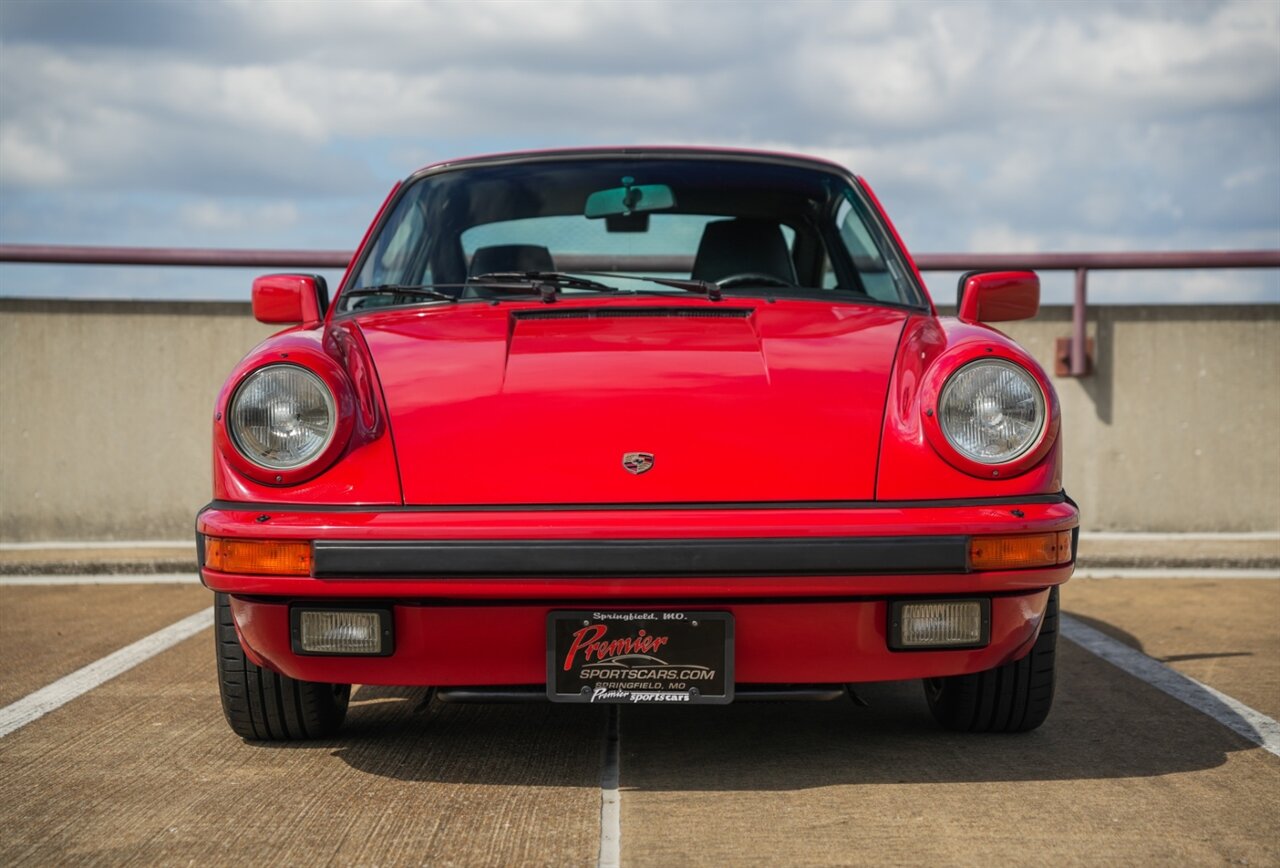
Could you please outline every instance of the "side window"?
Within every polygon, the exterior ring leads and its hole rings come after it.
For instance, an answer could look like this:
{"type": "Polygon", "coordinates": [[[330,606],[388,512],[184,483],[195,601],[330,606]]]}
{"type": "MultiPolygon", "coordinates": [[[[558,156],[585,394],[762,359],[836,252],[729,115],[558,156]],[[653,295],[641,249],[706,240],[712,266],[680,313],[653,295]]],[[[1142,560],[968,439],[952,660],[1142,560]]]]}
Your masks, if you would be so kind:
{"type": "Polygon", "coordinates": [[[392,219],[396,227],[394,232],[384,236],[363,266],[357,285],[366,286],[394,283],[414,284],[431,282],[430,266],[424,263],[421,267],[423,274],[415,274],[415,259],[421,256],[425,242],[423,217],[415,197],[406,197],[392,219]]]}
{"type": "Polygon", "coordinates": [[[795,247],[795,241],[796,233],[794,228],[783,223],[780,227],[783,234],[787,249],[790,252],[794,255],[795,247]]]}
{"type": "MultiPolygon", "coordinates": [[[[842,239],[851,255],[864,287],[871,297],[887,301],[898,301],[900,296],[892,269],[873,240],[864,223],[849,201],[845,199],[837,213],[837,222],[842,239]]],[[[824,276],[824,287],[836,286],[835,277],[828,262],[828,271],[824,276]]]]}
{"type": "Polygon", "coordinates": [[[839,288],[839,281],[832,264],[828,253],[824,249],[823,259],[821,289],[834,289],[839,288]]]}

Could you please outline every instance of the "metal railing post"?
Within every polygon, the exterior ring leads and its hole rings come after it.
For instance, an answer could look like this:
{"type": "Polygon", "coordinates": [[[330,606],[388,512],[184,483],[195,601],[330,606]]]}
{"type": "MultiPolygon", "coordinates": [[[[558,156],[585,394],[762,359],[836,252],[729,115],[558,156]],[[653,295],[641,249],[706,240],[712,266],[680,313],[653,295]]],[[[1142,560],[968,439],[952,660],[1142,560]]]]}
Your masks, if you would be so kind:
{"type": "Polygon", "coordinates": [[[1087,339],[1087,269],[1082,267],[1075,270],[1075,282],[1073,306],[1073,327],[1070,351],[1070,375],[1076,378],[1088,374],[1087,339]]]}

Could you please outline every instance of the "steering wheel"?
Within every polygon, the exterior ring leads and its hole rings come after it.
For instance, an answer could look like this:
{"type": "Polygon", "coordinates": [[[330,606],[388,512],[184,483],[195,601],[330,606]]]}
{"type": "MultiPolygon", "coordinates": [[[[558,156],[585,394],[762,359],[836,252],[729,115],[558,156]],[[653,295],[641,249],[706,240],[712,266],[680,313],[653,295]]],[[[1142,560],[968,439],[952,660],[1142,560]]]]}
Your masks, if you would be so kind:
{"type": "Polygon", "coordinates": [[[714,282],[722,288],[737,284],[750,284],[785,287],[793,287],[793,284],[774,275],[758,272],[742,272],[723,277],[714,282]]]}

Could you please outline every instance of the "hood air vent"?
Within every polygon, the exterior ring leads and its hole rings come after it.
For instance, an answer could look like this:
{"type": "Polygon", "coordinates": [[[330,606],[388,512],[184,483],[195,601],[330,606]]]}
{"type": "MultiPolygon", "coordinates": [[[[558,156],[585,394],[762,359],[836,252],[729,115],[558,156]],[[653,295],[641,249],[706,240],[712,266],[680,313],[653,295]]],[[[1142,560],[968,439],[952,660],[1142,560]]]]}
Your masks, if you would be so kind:
{"type": "Polygon", "coordinates": [[[612,319],[617,318],[726,318],[741,319],[749,317],[752,312],[752,308],[698,308],[674,307],[623,307],[601,308],[578,308],[555,310],[526,310],[513,312],[512,317],[518,320],[612,319]]]}

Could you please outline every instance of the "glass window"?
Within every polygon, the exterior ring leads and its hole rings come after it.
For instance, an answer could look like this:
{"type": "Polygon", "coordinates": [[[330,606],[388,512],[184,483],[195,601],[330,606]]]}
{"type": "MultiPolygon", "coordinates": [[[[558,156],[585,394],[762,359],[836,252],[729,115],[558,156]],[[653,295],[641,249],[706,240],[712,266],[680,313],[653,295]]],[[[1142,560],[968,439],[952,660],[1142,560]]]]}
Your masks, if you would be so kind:
{"type": "Polygon", "coordinates": [[[889,259],[884,255],[869,231],[867,223],[857,213],[851,199],[846,198],[841,204],[836,219],[842,240],[851,255],[865,291],[874,298],[887,301],[897,300],[901,295],[900,288],[889,259]]]}
{"type": "Polygon", "coordinates": [[[576,158],[513,160],[461,164],[425,175],[409,183],[356,269],[350,287],[435,284],[461,300],[481,296],[466,285],[482,250],[481,272],[546,270],[609,272],[609,278],[598,278],[624,291],[682,292],[633,279],[638,275],[690,278],[718,283],[725,294],[842,298],[851,301],[920,304],[919,293],[849,178],[821,167],[763,160],[651,155],[627,159],[605,155],[576,158]]]}

